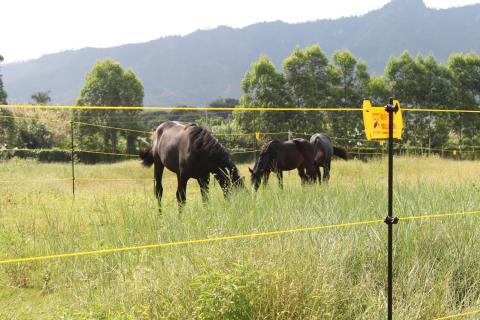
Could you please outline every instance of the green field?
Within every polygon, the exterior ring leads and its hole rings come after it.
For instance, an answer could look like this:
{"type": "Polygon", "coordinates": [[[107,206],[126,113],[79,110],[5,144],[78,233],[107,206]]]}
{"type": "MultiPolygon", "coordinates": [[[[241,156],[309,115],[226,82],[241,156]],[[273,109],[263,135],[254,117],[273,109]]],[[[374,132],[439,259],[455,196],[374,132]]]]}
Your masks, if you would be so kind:
{"type": "MultiPolygon", "coordinates": [[[[327,230],[119,253],[0,265],[0,319],[355,319],[386,319],[386,224],[379,223],[327,230]]],[[[378,219],[385,218],[387,205],[387,161],[381,159],[369,161],[334,161],[330,185],[301,187],[296,173],[285,174],[285,190],[279,190],[275,177],[255,196],[248,192],[239,192],[224,200],[218,185],[212,185],[209,204],[202,204],[197,183],[189,182],[186,209],[179,215],[175,198],[176,183],[170,173],[165,176],[163,213],[159,214],[153,194],[152,170],[142,168],[138,161],[110,164],[76,165],[76,199],[72,201],[71,184],[70,177],[70,164],[42,164],[34,161],[14,160],[0,163],[0,259],[23,257],[149,244],[378,219]]],[[[480,309],[480,215],[402,221],[394,228],[395,258],[394,319],[427,319],[480,309]]],[[[432,158],[397,158],[395,164],[395,182],[394,205],[396,215],[401,217],[439,213],[480,210],[480,162],[454,161],[432,158]]],[[[244,176],[248,166],[240,166],[244,176]]]]}

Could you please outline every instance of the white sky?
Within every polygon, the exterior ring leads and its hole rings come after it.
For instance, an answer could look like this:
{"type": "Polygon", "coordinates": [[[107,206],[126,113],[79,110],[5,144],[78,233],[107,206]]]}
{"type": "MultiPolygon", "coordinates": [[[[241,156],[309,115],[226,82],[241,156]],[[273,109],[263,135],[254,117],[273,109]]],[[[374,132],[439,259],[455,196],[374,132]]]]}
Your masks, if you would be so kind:
{"type": "MultiPolygon", "coordinates": [[[[4,63],[34,58],[49,53],[85,47],[109,47],[128,43],[143,42],[169,35],[184,35],[199,29],[214,28],[219,25],[226,25],[234,27],[242,27],[258,22],[280,20],[291,23],[363,14],[386,4],[390,0],[221,0],[84,0],[0,0],[0,53],[5,59],[4,63]]],[[[434,8],[444,8],[475,3],[480,3],[480,0],[424,0],[426,6],[434,8]]]]}

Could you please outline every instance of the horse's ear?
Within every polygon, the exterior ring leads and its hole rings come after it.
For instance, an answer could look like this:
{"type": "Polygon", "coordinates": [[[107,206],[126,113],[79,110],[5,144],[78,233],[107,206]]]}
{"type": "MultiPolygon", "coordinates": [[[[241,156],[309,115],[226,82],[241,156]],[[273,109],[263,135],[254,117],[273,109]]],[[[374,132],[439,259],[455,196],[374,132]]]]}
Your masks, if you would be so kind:
{"type": "Polygon", "coordinates": [[[253,173],[253,171],[249,166],[248,168],[250,173],[253,173]]]}

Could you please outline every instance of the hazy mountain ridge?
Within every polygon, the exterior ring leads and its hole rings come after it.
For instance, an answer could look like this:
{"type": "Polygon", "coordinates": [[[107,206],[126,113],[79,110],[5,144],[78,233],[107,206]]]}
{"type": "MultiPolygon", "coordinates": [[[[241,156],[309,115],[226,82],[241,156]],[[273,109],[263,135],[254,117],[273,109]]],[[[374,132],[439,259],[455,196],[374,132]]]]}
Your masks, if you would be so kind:
{"type": "Polygon", "coordinates": [[[363,16],[292,24],[280,22],[259,23],[239,29],[222,26],[212,30],[201,30],[182,37],[172,36],[138,44],[131,44],[105,49],[87,48],[46,55],[38,59],[4,65],[1,69],[10,104],[28,102],[33,91],[52,90],[52,103],[72,104],[78,95],[86,74],[97,60],[111,58],[134,70],[143,82],[145,89],[145,105],[195,104],[202,105],[218,97],[240,97],[240,82],[252,63],[262,54],[269,56],[278,67],[296,46],[303,47],[318,42],[329,56],[336,50],[349,49],[358,57],[366,61],[372,73],[381,73],[389,57],[407,50],[414,54],[420,53],[427,54],[431,52],[441,61],[445,61],[452,52],[480,51],[480,27],[480,5],[438,10],[427,8],[421,0],[393,0],[382,8],[368,13],[363,16]]]}

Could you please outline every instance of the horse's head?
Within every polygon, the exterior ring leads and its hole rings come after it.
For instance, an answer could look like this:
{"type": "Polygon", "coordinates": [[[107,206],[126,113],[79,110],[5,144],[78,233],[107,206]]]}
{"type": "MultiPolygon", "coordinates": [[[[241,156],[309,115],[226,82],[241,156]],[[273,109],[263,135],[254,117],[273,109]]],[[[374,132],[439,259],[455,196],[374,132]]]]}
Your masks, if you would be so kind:
{"type": "Polygon", "coordinates": [[[225,196],[230,192],[232,188],[236,188],[243,189],[245,188],[244,179],[239,174],[237,167],[231,161],[227,166],[223,168],[219,168],[214,171],[214,175],[219,184],[223,191],[225,196]]]}
{"type": "Polygon", "coordinates": [[[251,181],[254,191],[257,191],[262,181],[262,180],[271,170],[272,163],[271,162],[271,157],[269,151],[270,150],[264,150],[260,155],[253,169],[249,168],[249,169],[251,176],[251,181]]]}
{"type": "Polygon", "coordinates": [[[254,168],[254,169],[249,168],[249,169],[251,176],[251,181],[254,191],[257,191],[261,183],[261,180],[264,173],[259,170],[254,168]]]}

